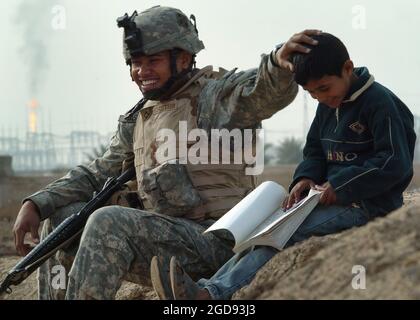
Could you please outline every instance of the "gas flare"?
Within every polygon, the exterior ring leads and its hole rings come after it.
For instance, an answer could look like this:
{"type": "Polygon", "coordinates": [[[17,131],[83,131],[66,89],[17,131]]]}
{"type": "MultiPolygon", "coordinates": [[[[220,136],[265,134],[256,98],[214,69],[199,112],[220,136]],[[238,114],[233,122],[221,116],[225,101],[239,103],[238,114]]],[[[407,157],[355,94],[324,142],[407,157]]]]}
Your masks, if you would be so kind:
{"type": "Polygon", "coordinates": [[[29,132],[34,133],[38,132],[37,131],[37,109],[39,105],[38,101],[35,99],[31,99],[28,104],[29,110],[28,116],[28,120],[29,132]]]}

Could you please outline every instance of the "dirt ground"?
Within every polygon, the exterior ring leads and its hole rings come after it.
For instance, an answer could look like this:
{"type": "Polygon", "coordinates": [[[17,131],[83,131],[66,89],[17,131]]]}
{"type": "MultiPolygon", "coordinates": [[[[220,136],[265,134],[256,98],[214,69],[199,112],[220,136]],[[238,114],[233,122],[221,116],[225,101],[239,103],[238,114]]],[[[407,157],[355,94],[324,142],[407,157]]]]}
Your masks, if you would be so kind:
{"type": "MultiPolygon", "coordinates": [[[[385,218],[376,220],[361,228],[347,231],[338,235],[311,239],[281,252],[270,261],[258,274],[252,283],[234,295],[234,299],[380,299],[384,298],[409,299],[420,299],[420,257],[419,253],[420,227],[420,166],[416,166],[414,179],[405,195],[405,207],[385,218]],[[366,266],[368,290],[355,290],[350,286],[353,275],[351,271],[354,265],[366,266]]],[[[19,259],[15,253],[13,236],[11,230],[22,199],[58,176],[49,176],[45,177],[14,177],[0,180],[0,280],[19,259]]],[[[259,181],[273,180],[287,188],[296,166],[291,166],[267,167],[259,181]]],[[[156,299],[154,292],[149,288],[142,287],[125,281],[116,299],[156,299]]],[[[0,298],[7,299],[36,299],[36,279],[34,273],[20,285],[13,288],[13,293],[0,298]]]]}
{"type": "Polygon", "coordinates": [[[420,298],[420,195],[419,193],[409,195],[409,204],[384,218],[377,219],[360,228],[354,228],[336,235],[324,237],[314,237],[280,252],[261,269],[250,285],[242,289],[234,295],[234,299],[416,299],[420,298]],[[363,273],[364,277],[358,278],[363,273]]]}

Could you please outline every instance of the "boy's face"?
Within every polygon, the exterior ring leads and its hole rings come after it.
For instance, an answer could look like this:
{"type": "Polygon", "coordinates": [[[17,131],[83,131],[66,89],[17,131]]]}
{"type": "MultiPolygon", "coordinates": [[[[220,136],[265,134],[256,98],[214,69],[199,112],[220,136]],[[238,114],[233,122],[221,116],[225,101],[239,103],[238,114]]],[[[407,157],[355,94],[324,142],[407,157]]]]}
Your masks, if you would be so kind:
{"type": "Polygon", "coordinates": [[[341,106],[342,102],[347,95],[351,85],[354,66],[352,60],[347,60],[344,65],[342,71],[341,77],[335,76],[325,76],[319,79],[315,80],[310,80],[303,88],[310,93],[313,98],[326,105],[331,108],[337,108],[341,106]]]}
{"type": "MultiPolygon", "coordinates": [[[[149,91],[158,89],[164,86],[171,76],[170,59],[170,51],[164,51],[156,54],[147,56],[143,55],[131,59],[131,74],[133,79],[143,94],[149,91]]],[[[178,54],[176,61],[178,73],[189,67],[191,60],[191,55],[183,51],[178,54]]]]}

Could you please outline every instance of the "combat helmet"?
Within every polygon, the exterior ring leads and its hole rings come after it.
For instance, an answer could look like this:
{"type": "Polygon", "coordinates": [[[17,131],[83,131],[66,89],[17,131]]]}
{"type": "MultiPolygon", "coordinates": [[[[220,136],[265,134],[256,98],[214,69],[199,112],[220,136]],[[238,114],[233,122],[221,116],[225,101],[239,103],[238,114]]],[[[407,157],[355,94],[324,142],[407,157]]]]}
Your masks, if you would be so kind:
{"type": "Polygon", "coordinates": [[[123,16],[117,19],[118,27],[124,28],[123,43],[123,52],[125,60],[127,64],[131,64],[131,57],[138,55],[151,55],[166,50],[181,49],[190,53],[194,56],[204,48],[204,43],[198,38],[198,31],[196,27],[195,17],[191,15],[190,19],[181,11],[175,8],[160,6],[155,6],[138,14],[136,10],[130,17],[127,13],[123,16]]]}

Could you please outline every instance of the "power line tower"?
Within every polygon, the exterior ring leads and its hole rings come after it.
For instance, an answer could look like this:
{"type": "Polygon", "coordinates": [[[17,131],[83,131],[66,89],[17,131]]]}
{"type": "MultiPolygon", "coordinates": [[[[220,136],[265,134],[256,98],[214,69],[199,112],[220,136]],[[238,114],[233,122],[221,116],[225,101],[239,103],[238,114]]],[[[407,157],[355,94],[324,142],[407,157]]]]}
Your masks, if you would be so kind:
{"type": "MultiPolygon", "coordinates": [[[[52,133],[38,132],[39,122],[38,111],[39,103],[33,98],[28,105],[28,129],[25,144],[26,142],[24,157],[24,170],[35,171],[43,171],[51,169],[56,166],[56,155],[54,135],[52,133]]],[[[42,128],[45,128],[42,122],[42,128]]]]}
{"type": "Polygon", "coordinates": [[[91,131],[72,131],[70,134],[70,144],[69,163],[71,167],[78,165],[87,161],[88,159],[88,154],[92,153],[93,149],[101,145],[101,137],[99,133],[91,131]]]}

